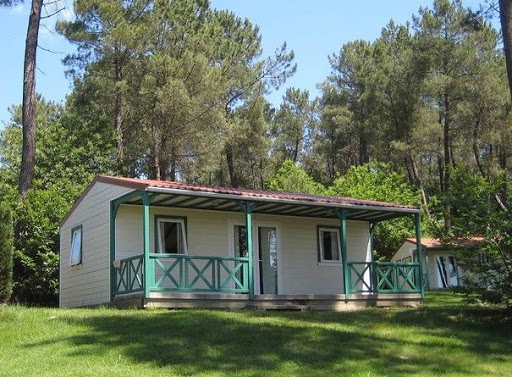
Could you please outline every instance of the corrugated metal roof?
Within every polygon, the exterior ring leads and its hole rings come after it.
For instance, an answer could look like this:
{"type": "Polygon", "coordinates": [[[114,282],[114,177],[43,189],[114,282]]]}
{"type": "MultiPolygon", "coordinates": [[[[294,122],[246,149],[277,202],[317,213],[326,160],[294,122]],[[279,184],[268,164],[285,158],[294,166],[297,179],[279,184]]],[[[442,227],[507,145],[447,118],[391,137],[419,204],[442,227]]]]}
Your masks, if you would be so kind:
{"type": "Polygon", "coordinates": [[[256,199],[260,198],[304,202],[311,202],[311,204],[335,204],[353,206],[363,206],[387,208],[406,209],[417,210],[417,207],[393,203],[358,199],[345,197],[327,196],[270,191],[265,191],[225,187],[211,186],[170,181],[162,181],[110,176],[98,176],[97,180],[101,182],[119,185],[139,190],[146,190],[151,191],[151,188],[155,188],[181,190],[192,191],[200,193],[222,194],[238,196],[242,199],[256,199]]]}
{"type": "MultiPolygon", "coordinates": [[[[145,191],[151,193],[151,206],[163,206],[167,207],[238,212],[242,211],[241,202],[251,202],[256,204],[252,212],[264,214],[321,218],[338,218],[340,209],[346,210],[347,219],[375,222],[419,213],[419,208],[411,206],[392,203],[343,197],[329,196],[244,189],[203,185],[169,181],[161,181],[99,175],[77,200],[71,209],[61,222],[61,226],[96,182],[100,182],[124,187],[139,191],[145,191]]],[[[142,205],[142,196],[135,196],[129,199],[126,204],[142,205]]]]}
{"type": "MultiPolygon", "coordinates": [[[[448,242],[435,238],[427,237],[421,238],[421,244],[423,247],[430,248],[456,247],[467,247],[480,245],[485,242],[484,237],[457,238],[448,242]]],[[[416,245],[416,238],[406,238],[406,242],[407,241],[416,245]]]]}

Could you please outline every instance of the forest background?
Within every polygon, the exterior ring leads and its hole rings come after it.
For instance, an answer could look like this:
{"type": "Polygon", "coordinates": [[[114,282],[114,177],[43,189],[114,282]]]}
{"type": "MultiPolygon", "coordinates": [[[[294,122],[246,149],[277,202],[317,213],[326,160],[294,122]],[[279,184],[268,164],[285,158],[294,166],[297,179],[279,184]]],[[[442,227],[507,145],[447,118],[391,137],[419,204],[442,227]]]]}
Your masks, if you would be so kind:
{"type": "MultiPolygon", "coordinates": [[[[509,300],[511,288],[510,255],[510,166],[512,129],[510,96],[500,31],[488,20],[489,12],[467,9],[461,1],[435,0],[431,6],[420,8],[406,24],[384,24],[380,37],[372,41],[356,40],[347,43],[328,57],[332,72],[319,84],[320,96],[314,97],[305,89],[289,87],[277,107],[267,101],[268,94],[282,86],[296,71],[293,51],[285,43],[269,56],[263,55],[261,33],[257,26],[231,12],[213,9],[208,0],[130,1],[77,0],[72,19],[57,22],[56,30],[76,46],[76,51],[63,60],[73,88],[63,104],[45,100],[43,92],[37,96],[34,178],[30,187],[20,198],[18,191],[23,152],[22,106],[12,106],[10,123],[0,132],[0,198],[5,212],[12,213],[14,251],[12,301],[54,306],[58,293],[59,223],[74,201],[97,174],[176,180],[203,184],[345,196],[421,206],[424,234],[445,239],[483,235],[487,240],[484,250],[492,256],[485,265],[469,258],[466,264],[479,274],[490,271],[483,292],[492,284],[494,301],[509,300]]],[[[375,245],[377,258],[389,258],[406,236],[413,235],[412,221],[397,220],[377,224],[375,245]]]]}

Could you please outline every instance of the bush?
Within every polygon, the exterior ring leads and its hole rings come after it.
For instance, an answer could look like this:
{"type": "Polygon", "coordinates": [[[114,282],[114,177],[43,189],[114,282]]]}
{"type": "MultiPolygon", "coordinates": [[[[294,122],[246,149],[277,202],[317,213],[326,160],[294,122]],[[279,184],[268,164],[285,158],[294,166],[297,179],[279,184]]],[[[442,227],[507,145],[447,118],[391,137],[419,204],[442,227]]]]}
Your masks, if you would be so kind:
{"type": "Polygon", "coordinates": [[[5,205],[0,205],[0,304],[8,301],[11,296],[12,292],[13,248],[13,232],[11,212],[5,205]]]}
{"type": "Polygon", "coordinates": [[[30,190],[25,199],[19,201],[15,204],[14,221],[15,246],[13,284],[13,301],[34,305],[47,305],[52,306],[58,304],[59,233],[59,223],[71,205],[60,192],[51,190],[30,190]]]}
{"type": "MultiPolygon", "coordinates": [[[[375,161],[361,166],[352,166],[345,175],[338,177],[329,188],[333,195],[395,203],[399,204],[420,206],[420,195],[413,187],[409,185],[403,173],[394,171],[391,165],[375,161]]],[[[377,257],[389,260],[396,251],[405,238],[414,235],[414,225],[410,218],[399,218],[377,223],[374,232],[374,245],[377,252],[377,257]]]]}
{"type": "Polygon", "coordinates": [[[303,169],[290,160],[286,160],[281,166],[273,177],[269,179],[268,189],[276,191],[311,194],[318,195],[325,195],[326,191],[325,187],[319,183],[315,182],[303,169]]]}

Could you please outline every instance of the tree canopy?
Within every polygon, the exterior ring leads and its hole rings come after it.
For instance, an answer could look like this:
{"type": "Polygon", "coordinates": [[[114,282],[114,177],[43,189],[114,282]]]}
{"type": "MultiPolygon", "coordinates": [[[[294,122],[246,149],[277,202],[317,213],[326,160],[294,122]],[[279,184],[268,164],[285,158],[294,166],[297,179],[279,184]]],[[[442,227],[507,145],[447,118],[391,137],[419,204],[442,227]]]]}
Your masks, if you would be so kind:
{"type": "MultiPolygon", "coordinates": [[[[14,215],[14,300],[53,303],[56,295],[57,223],[93,175],[102,173],[251,188],[346,196],[421,206],[425,234],[443,238],[480,235],[489,237],[488,247],[501,257],[501,266],[510,266],[511,250],[503,240],[510,239],[509,215],[511,142],[512,138],[511,106],[504,55],[500,45],[500,34],[484,17],[466,8],[460,0],[435,0],[430,7],[422,7],[405,25],[389,21],[375,41],[355,40],[347,43],[327,57],[332,71],[319,86],[322,91],[317,99],[301,88],[287,88],[280,105],[268,103],[266,94],[282,86],[296,70],[293,53],[284,42],[271,56],[263,56],[262,37],[257,25],[230,12],[214,10],[208,0],[120,1],[81,0],[76,2],[74,19],[57,23],[57,31],[76,46],[76,52],[63,60],[74,88],[63,105],[37,98],[38,139],[35,144],[34,186],[24,202],[17,201],[15,193],[22,160],[22,108],[13,106],[11,123],[0,133],[0,187],[14,215]],[[39,281],[36,291],[25,289],[39,281]],[[59,211],[51,210],[59,202],[59,211]]],[[[389,258],[404,237],[413,235],[409,219],[375,225],[377,256],[389,258]]]]}

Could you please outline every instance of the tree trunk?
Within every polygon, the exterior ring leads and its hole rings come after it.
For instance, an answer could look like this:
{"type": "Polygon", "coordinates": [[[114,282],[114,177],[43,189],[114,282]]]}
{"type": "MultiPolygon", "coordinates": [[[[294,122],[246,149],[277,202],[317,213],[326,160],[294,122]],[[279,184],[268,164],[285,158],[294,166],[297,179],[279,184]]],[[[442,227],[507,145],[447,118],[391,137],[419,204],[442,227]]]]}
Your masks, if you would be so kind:
{"type": "Polygon", "coordinates": [[[502,31],[506,65],[508,79],[509,85],[509,90],[512,98],[512,35],[512,0],[499,0],[500,14],[500,18],[502,31]]]}
{"type": "Polygon", "coordinates": [[[450,127],[451,123],[450,110],[451,105],[449,96],[445,94],[444,103],[443,130],[444,160],[443,172],[444,178],[443,190],[444,198],[444,228],[446,232],[451,231],[451,200],[449,199],[449,195],[451,188],[451,162],[452,164],[451,155],[451,138],[450,127]]]}
{"type": "Polygon", "coordinates": [[[295,148],[293,152],[293,156],[292,156],[294,164],[295,163],[297,163],[299,147],[300,143],[300,141],[301,140],[297,139],[295,141],[295,148]]]}
{"type": "Polygon", "coordinates": [[[236,174],[234,163],[234,158],[232,148],[228,143],[225,148],[226,160],[227,161],[228,169],[230,180],[230,186],[234,188],[237,188],[239,184],[237,175],[236,174]]]}
{"type": "Polygon", "coordinates": [[[416,187],[420,190],[422,201],[426,213],[429,219],[431,220],[433,219],[428,206],[428,201],[426,193],[423,186],[421,178],[419,172],[419,170],[413,157],[412,153],[409,153],[408,159],[409,158],[416,187]]]}
{"type": "Polygon", "coordinates": [[[368,149],[368,143],[366,139],[366,135],[362,134],[360,135],[359,152],[359,165],[361,165],[365,164],[369,162],[368,149]]]}
{"type": "Polygon", "coordinates": [[[170,166],[170,173],[169,177],[171,181],[176,181],[177,179],[177,162],[176,149],[177,148],[173,147],[171,153],[171,160],[169,164],[170,166]]]}
{"type": "Polygon", "coordinates": [[[35,83],[36,55],[37,49],[39,28],[41,16],[41,12],[43,0],[32,0],[32,3],[27,32],[24,63],[23,95],[22,114],[23,136],[23,145],[19,187],[19,194],[23,199],[32,185],[34,176],[35,162],[35,145],[36,123],[36,106],[35,83]]]}
{"type": "MultiPolygon", "coordinates": [[[[118,57],[116,57],[114,62],[115,76],[115,89],[114,121],[114,125],[116,133],[116,140],[117,146],[118,160],[121,166],[123,165],[124,155],[124,148],[123,125],[123,96],[119,85],[123,77],[121,64],[120,63],[118,57]]],[[[116,55],[118,55],[120,50],[116,46],[116,55]]]]}
{"type": "Polygon", "coordinates": [[[160,154],[161,154],[159,142],[159,134],[153,125],[152,132],[152,142],[151,149],[152,165],[150,170],[149,168],[150,179],[160,180],[160,154]]]}
{"type": "Polygon", "coordinates": [[[473,138],[472,145],[475,161],[480,172],[483,178],[487,178],[486,175],[485,170],[481,162],[480,157],[480,150],[478,144],[480,128],[481,128],[480,114],[479,117],[475,124],[473,131],[473,138]]]}

